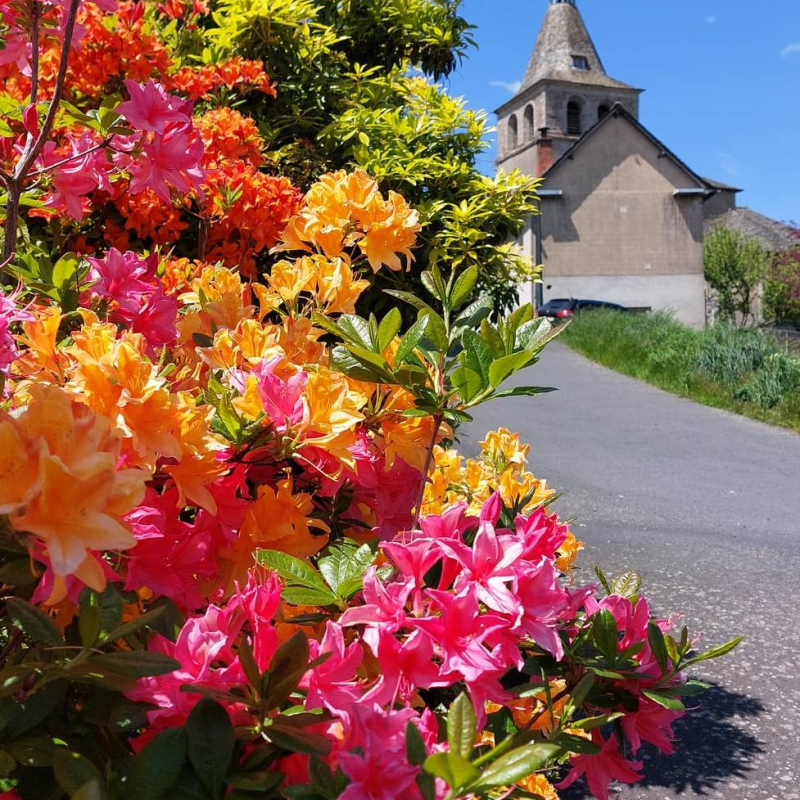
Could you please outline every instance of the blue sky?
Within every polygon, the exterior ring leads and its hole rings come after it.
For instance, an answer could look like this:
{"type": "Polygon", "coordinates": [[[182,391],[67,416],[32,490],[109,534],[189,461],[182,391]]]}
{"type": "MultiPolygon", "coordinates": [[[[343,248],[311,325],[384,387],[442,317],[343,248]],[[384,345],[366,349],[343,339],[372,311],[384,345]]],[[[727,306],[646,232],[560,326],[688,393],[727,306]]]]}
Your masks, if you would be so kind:
{"type": "MultiPolygon", "coordinates": [[[[609,75],[646,90],[641,99],[641,121],[698,174],[743,188],[738,201],[776,219],[800,221],[800,0],[578,0],[578,5],[609,75]]],[[[475,33],[479,46],[448,81],[450,93],[465,96],[470,107],[492,111],[512,95],[515,83],[521,79],[549,0],[464,0],[463,13],[477,28],[475,33]]],[[[480,162],[485,172],[493,171],[494,135],[491,149],[480,162]]]]}

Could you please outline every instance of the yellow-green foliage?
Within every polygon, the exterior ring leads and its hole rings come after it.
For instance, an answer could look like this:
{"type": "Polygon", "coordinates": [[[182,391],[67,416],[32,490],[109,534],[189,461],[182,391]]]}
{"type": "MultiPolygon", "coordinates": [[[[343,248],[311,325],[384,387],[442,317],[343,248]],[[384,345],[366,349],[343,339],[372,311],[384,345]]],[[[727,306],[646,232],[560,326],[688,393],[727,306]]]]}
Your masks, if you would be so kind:
{"type": "MultiPolygon", "coordinates": [[[[499,310],[515,305],[517,282],[530,274],[531,264],[507,244],[517,236],[525,219],[536,211],[535,181],[516,173],[489,179],[478,171],[475,158],[486,148],[487,119],[485,113],[472,111],[434,82],[452,71],[472,44],[470,24],[460,15],[457,0],[220,0],[205,36],[211,44],[204,57],[216,59],[233,55],[261,59],[278,88],[278,97],[251,101],[250,113],[260,120],[274,170],[290,176],[299,186],[307,186],[323,171],[360,165],[381,182],[383,188],[400,192],[420,211],[424,226],[421,249],[415,253],[420,271],[440,261],[461,269],[474,264],[481,268],[481,288],[490,291],[499,310]]],[[[381,302],[378,293],[371,293],[369,302],[381,302]]]]}

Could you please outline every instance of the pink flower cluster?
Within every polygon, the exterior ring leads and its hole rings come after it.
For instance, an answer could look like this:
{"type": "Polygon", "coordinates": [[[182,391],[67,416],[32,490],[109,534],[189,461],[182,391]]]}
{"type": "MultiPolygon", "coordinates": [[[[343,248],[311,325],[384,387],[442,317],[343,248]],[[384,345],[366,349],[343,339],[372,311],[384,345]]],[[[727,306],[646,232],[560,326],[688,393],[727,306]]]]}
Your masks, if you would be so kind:
{"type": "MultiPolygon", "coordinates": [[[[52,189],[44,202],[50,209],[62,212],[76,220],[82,220],[91,209],[90,195],[98,190],[112,196],[120,192],[119,177],[130,176],[128,191],[135,195],[149,188],[164,202],[170,204],[172,191],[187,193],[193,191],[203,198],[202,186],[206,172],[201,166],[204,151],[203,142],[192,122],[192,102],[167,93],[161,85],[151,80],[143,86],[127,79],[125,85],[130,98],[116,109],[137,132],[130,134],[114,134],[104,138],[97,132],[84,131],[79,137],[68,133],[62,145],[48,140],[36,162],[37,171],[50,175],[52,189]]],[[[28,134],[36,136],[35,113],[27,123],[28,134]]]]}
{"type": "Polygon", "coordinates": [[[144,259],[132,252],[123,253],[113,248],[102,258],[87,258],[90,268],[86,278],[90,286],[81,298],[83,305],[89,306],[93,298],[99,297],[109,302],[109,318],[135,332],[143,334],[151,348],[155,349],[175,341],[177,335],[176,320],[178,313],[178,304],[175,298],[165,293],[162,282],[157,278],[158,259],[155,253],[144,259]]]}
{"type": "MultiPolygon", "coordinates": [[[[348,800],[422,800],[416,780],[420,768],[407,762],[404,733],[409,720],[417,727],[429,753],[444,750],[431,709],[418,712],[417,692],[465,685],[477,710],[479,727],[487,724],[487,703],[511,706],[516,696],[500,683],[511,667],[522,668],[531,642],[558,662],[579,631],[600,611],[609,611],[618,625],[620,653],[633,647],[639,667],[624,686],[638,700],[637,711],[621,709],[623,731],[634,753],[644,741],[672,753],[672,724],[681,714],[658,706],[639,693],[664,678],[648,642],[649,606],[645,600],[612,595],[597,601],[593,587],[567,588],[560,584],[555,553],[567,537],[567,528],[542,509],[517,518],[513,530],[497,527],[502,504],[496,494],[486,503],[479,518],[469,516],[462,504],[423,519],[419,528],[380,545],[387,565],[366,570],[360,603],[351,604],[338,620],[328,620],[321,641],[310,640],[311,657],[318,660],[300,682],[306,710],[323,709],[333,720],[315,727],[330,739],[329,765],[340,768],[351,782],[342,797],[348,800]]],[[[181,670],[170,675],[143,679],[129,697],[158,705],[149,715],[148,737],[165,727],[182,725],[198,697],[180,692],[181,683],[227,691],[245,681],[234,644],[246,618],[251,626],[251,645],[261,669],[268,667],[277,642],[272,617],[279,606],[279,587],[273,578],[258,582],[253,577],[224,607],[210,606],[203,616],[189,619],[175,645],[159,637],[150,647],[180,660],[181,670]]],[[[641,764],[623,757],[617,738],[594,732],[599,754],[574,756],[565,787],[584,774],[594,795],[606,800],[610,780],[639,781],[641,764]]],[[[227,704],[233,724],[245,724],[246,712],[238,703],[227,704]]],[[[296,763],[292,776],[308,780],[305,770],[296,763]]],[[[438,797],[447,794],[441,783],[438,797]]]]}
{"type": "MultiPolygon", "coordinates": [[[[0,375],[4,379],[8,377],[13,363],[20,355],[16,340],[11,331],[11,326],[15,323],[33,319],[32,315],[24,308],[19,307],[17,300],[22,290],[21,286],[6,296],[0,290],[0,375]]],[[[7,391],[4,385],[0,398],[7,391]]]]}

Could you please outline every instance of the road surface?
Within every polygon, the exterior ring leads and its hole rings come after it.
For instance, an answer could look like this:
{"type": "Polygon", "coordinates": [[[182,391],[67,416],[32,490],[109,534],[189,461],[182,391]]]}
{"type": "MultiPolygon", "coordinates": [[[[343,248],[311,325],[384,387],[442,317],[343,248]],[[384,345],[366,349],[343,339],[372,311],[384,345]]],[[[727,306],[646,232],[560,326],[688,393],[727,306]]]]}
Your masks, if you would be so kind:
{"type": "Polygon", "coordinates": [[[586,544],[579,578],[591,582],[595,562],[612,576],[634,567],[642,573],[645,592],[660,615],[683,613],[691,631],[702,632],[705,645],[718,644],[740,634],[747,639],[730,657],[697,666],[694,675],[716,685],[696,702],[700,708],[675,726],[681,741],[672,759],[648,752],[646,782],[620,791],[619,800],[654,800],[703,797],[730,800],[800,800],[800,435],[683,400],[594,364],[557,342],[548,347],[539,363],[515,378],[517,383],[559,387],[558,392],[532,398],[499,399],[477,410],[475,422],[461,430],[462,448],[469,455],[487,430],[503,426],[518,430],[531,446],[531,470],[565,495],[556,504],[563,517],[576,517],[573,530],[586,544]]]}

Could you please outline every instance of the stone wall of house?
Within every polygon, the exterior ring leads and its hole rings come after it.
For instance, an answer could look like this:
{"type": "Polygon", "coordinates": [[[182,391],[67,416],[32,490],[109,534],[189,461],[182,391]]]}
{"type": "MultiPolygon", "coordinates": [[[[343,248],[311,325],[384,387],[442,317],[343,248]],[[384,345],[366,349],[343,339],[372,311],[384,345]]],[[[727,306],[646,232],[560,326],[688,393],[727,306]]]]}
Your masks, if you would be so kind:
{"type": "Polygon", "coordinates": [[[559,296],[559,292],[637,306],[671,309],[686,323],[701,326],[705,320],[702,248],[703,232],[703,209],[701,196],[675,197],[674,190],[700,188],[696,180],[623,116],[611,119],[576,149],[574,158],[561,161],[548,175],[543,188],[563,191],[563,196],[544,199],[541,204],[545,275],[546,297],[559,296]]]}

